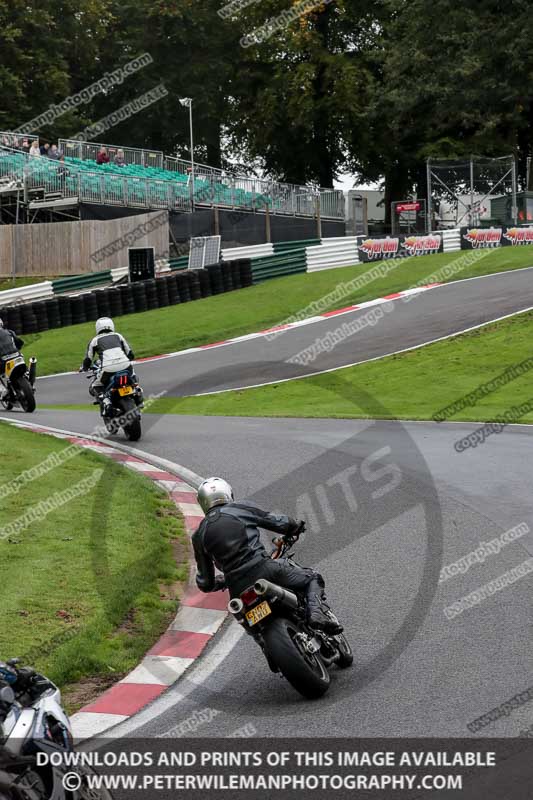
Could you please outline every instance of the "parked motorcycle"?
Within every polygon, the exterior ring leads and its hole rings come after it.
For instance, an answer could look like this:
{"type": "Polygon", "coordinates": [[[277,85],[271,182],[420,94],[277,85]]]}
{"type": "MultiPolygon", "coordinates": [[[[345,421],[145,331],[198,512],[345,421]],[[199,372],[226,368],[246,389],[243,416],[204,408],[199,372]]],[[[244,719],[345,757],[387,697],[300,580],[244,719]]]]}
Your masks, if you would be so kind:
{"type": "MultiPolygon", "coordinates": [[[[290,591],[262,578],[228,603],[228,609],[235,619],[260,646],[272,671],[281,673],[300,694],[309,699],[321,697],[328,690],[331,680],[329,670],[334,664],[341,668],[347,668],[353,664],[353,652],[344,634],[333,635],[311,628],[306,621],[306,601],[304,595],[290,591]]],[[[290,551],[305,528],[303,524],[297,534],[291,537],[281,537],[273,540],[275,547],[272,558],[276,559],[284,557],[294,562],[294,554],[290,551]]],[[[330,609],[324,604],[324,612],[335,619],[330,609]]]]}
{"type": "Polygon", "coordinates": [[[0,371],[0,382],[2,389],[0,396],[0,402],[6,410],[11,410],[18,405],[27,413],[32,413],[36,407],[34,382],[35,384],[37,361],[33,356],[27,366],[23,355],[19,351],[0,357],[2,364],[0,371]]]}
{"type": "Polygon", "coordinates": [[[105,790],[94,791],[88,784],[87,777],[89,770],[85,767],[76,768],[81,780],[80,789],[68,791],[62,786],[65,773],[74,771],[72,766],[53,766],[48,762],[44,767],[38,759],[38,754],[66,753],[73,751],[73,738],[70,722],[61,704],[60,690],[49,680],[30,668],[20,667],[18,658],[6,662],[0,662],[0,800],[111,800],[111,795],[105,790]]]}
{"type": "Polygon", "coordinates": [[[92,382],[88,392],[95,398],[94,404],[100,406],[100,412],[108,433],[115,435],[122,428],[129,441],[139,441],[142,433],[140,412],[144,405],[143,398],[143,392],[134,373],[130,370],[121,371],[113,374],[104,392],[97,395],[94,389],[94,382],[99,371],[99,364],[97,363],[90,368],[91,374],[87,376],[92,382]]]}

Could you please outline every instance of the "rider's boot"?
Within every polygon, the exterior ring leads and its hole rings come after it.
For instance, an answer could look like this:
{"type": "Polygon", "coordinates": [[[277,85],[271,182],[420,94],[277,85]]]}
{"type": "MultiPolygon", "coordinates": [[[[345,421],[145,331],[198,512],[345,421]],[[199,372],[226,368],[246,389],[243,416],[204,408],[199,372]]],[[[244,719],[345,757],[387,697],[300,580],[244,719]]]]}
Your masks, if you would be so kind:
{"type": "Polygon", "coordinates": [[[309,584],[307,588],[307,620],[310,627],[321,630],[331,635],[336,635],[342,633],[343,628],[331,610],[323,604],[323,589],[317,579],[313,579],[309,584]]]}

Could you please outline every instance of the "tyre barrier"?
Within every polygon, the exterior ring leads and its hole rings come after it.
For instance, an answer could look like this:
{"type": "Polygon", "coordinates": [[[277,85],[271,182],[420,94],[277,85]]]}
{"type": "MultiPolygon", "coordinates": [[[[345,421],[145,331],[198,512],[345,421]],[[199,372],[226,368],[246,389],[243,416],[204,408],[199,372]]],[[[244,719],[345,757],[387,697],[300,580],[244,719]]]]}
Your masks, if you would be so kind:
{"type": "Polygon", "coordinates": [[[59,309],[59,303],[57,298],[52,298],[45,301],[46,310],[48,321],[49,328],[53,329],[61,327],[61,319],[59,309]]]}
{"type": "Polygon", "coordinates": [[[147,309],[146,291],[145,289],[144,282],[137,282],[133,284],[132,288],[134,304],[135,311],[138,312],[146,311],[147,309]]]}
{"type": "Polygon", "coordinates": [[[86,316],[84,299],[82,295],[71,297],[71,301],[72,323],[74,325],[86,322],[87,321],[86,316]]]}
{"type": "Polygon", "coordinates": [[[38,332],[37,320],[32,303],[22,306],[21,319],[21,330],[23,334],[30,334],[38,332]]]}
{"type": "Polygon", "coordinates": [[[177,282],[180,300],[181,303],[183,303],[191,301],[190,286],[190,281],[188,271],[186,271],[177,275],[177,282]]]}
{"type": "Polygon", "coordinates": [[[82,295],[84,303],[85,312],[87,321],[95,321],[99,316],[96,299],[94,293],[86,293],[82,295]]]}
{"type": "Polygon", "coordinates": [[[125,315],[187,302],[252,285],[252,259],[239,259],[196,270],[184,270],[145,281],[131,283],[107,289],[98,289],[75,296],[63,295],[31,303],[0,308],[0,317],[8,328],[22,334],[31,334],[51,329],[85,323],[103,316],[118,317],[125,315]]]}
{"type": "Polygon", "coordinates": [[[61,294],[58,298],[60,319],[61,319],[61,327],[67,327],[72,325],[72,317],[71,300],[70,296],[63,296],[61,294]]]}
{"type": "Polygon", "coordinates": [[[190,270],[189,273],[190,293],[191,299],[192,301],[202,298],[200,280],[198,270],[190,270]]]}
{"type": "Polygon", "coordinates": [[[165,307],[169,305],[168,287],[167,280],[159,279],[155,281],[156,288],[157,302],[159,308],[165,307]]]}
{"type": "Polygon", "coordinates": [[[36,318],[37,330],[44,331],[49,329],[48,319],[46,307],[44,301],[38,301],[33,304],[33,308],[36,318]]]}
{"type": "Polygon", "coordinates": [[[102,289],[94,292],[95,297],[98,311],[98,317],[108,317],[111,313],[110,308],[109,293],[110,289],[102,289]]]}

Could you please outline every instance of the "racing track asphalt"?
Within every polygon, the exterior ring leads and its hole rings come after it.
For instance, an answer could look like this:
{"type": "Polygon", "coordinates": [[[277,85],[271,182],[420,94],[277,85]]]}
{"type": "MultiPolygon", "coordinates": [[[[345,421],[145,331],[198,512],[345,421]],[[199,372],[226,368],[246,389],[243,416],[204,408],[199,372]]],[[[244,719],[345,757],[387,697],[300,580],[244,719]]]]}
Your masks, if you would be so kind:
{"type": "MultiPolygon", "coordinates": [[[[113,731],[115,736],[161,736],[200,709],[213,709],[217,716],[197,730],[197,736],[226,736],[250,722],[260,736],[469,736],[468,723],[531,686],[533,605],[531,573],[453,619],[445,617],[444,608],[533,556],[532,532],[461,574],[439,585],[439,570],[523,521],[533,528],[530,469],[533,428],[513,425],[480,446],[458,453],[452,445],[477,425],[356,421],[157,416],[147,413],[139,449],[181,463],[201,475],[222,474],[232,482],[238,496],[309,519],[309,532],[297,549],[300,560],[318,567],[326,577],[329,596],[355,649],[355,668],[335,674],[328,696],[317,702],[304,702],[286,683],[270,673],[256,645],[231,620],[192,670],[151,706],[113,731]]],[[[532,306],[531,270],[438,287],[387,314],[373,330],[363,332],[313,365],[322,369],[421,343],[532,306]]],[[[269,343],[264,338],[140,366],[139,371],[148,394],[169,387],[179,373],[175,394],[269,380],[288,373],[282,360],[339,323],[333,319],[296,329],[269,343]]],[[[40,380],[38,400],[44,402],[85,402],[86,385],[77,375],[40,380]]],[[[38,409],[31,421],[82,432],[91,432],[98,418],[94,413],[38,409]]],[[[482,736],[516,736],[531,723],[528,704],[479,731],[482,736]]]]}
{"type": "MultiPolygon", "coordinates": [[[[409,300],[393,300],[394,307],[373,326],[366,327],[339,344],[330,352],[322,353],[306,367],[286,361],[307,347],[345,323],[351,323],[374,309],[355,311],[289,330],[272,340],[263,336],[223,346],[141,364],[137,371],[148,394],[166,392],[172,397],[253,385],[333,369],[420,345],[533,306],[533,268],[520,270],[438,286],[409,300]]],[[[76,374],[39,379],[38,384],[38,402],[46,405],[87,403],[87,384],[84,377],[76,374]]]]}
{"type": "MultiPolygon", "coordinates": [[[[162,736],[196,712],[212,708],[217,716],[197,730],[197,736],[226,736],[251,722],[259,736],[470,736],[466,724],[531,686],[533,602],[531,574],[450,621],[443,608],[533,556],[533,533],[527,535],[458,576],[438,586],[438,571],[524,520],[533,529],[530,468],[533,428],[513,426],[476,448],[458,454],[452,444],[475,425],[327,420],[252,419],[145,415],[146,433],[138,448],[187,465],[201,475],[224,474],[233,484],[238,495],[272,508],[307,515],[310,530],[297,552],[302,562],[315,565],[326,577],[330,599],[344,622],[357,657],[354,669],[335,672],[329,695],[317,702],[305,702],[282,680],[270,673],[256,645],[231,620],[199,661],[178,683],[139,715],[114,729],[113,736],[162,736]],[[337,479],[340,472],[348,475],[353,496],[346,494],[337,479]],[[419,615],[409,614],[418,592],[419,615]],[[429,582],[423,579],[428,556],[431,576],[429,582]],[[391,649],[391,644],[406,619],[407,626],[391,649]],[[395,471],[375,473],[386,462],[395,471]],[[319,503],[321,486],[330,502],[319,503]],[[439,551],[441,517],[443,552],[439,551]],[[377,456],[370,474],[367,465],[377,456]]],[[[38,411],[32,421],[89,433],[96,418],[91,412],[38,411]]],[[[531,724],[528,704],[479,732],[481,736],[516,736],[531,724]]]]}

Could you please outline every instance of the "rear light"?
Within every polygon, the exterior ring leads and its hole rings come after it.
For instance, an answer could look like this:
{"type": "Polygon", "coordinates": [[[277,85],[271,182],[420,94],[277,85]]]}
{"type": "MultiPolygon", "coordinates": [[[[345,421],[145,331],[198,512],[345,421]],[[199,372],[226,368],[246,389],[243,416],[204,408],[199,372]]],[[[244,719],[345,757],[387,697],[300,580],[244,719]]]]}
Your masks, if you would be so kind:
{"type": "Polygon", "coordinates": [[[251,588],[242,593],[240,596],[241,599],[245,605],[249,605],[257,600],[258,596],[253,588],[251,588]]]}

